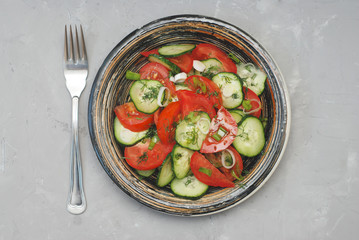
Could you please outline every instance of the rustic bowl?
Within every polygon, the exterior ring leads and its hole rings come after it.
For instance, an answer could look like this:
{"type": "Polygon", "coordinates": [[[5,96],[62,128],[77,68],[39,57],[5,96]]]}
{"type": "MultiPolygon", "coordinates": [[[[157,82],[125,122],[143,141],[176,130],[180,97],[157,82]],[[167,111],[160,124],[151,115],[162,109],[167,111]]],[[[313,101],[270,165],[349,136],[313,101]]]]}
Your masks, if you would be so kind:
{"type": "Polygon", "coordinates": [[[288,92],[285,83],[277,65],[269,54],[256,40],[239,28],[223,21],[209,17],[194,15],[178,15],[164,18],[154,21],[134,31],[127,36],[112,50],[104,61],[97,74],[92,87],[89,103],[88,115],[89,129],[93,147],[102,166],[113,181],[127,194],[139,202],[153,209],[169,214],[183,216],[196,216],[212,214],[231,208],[247,199],[260,189],[272,174],[278,165],[285,149],[289,134],[290,126],[290,108],[288,92]],[[147,61],[139,52],[151,50],[170,43],[212,43],[228,53],[234,53],[242,62],[251,62],[260,67],[268,76],[266,86],[261,98],[263,105],[263,116],[268,119],[265,129],[266,144],[261,154],[252,158],[244,158],[244,164],[246,171],[244,180],[233,188],[210,188],[206,195],[197,200],[189,200],[174,196],[169,188],[157,188],[154,178],[143,179],[129,166],[123,158],[123,147],[116,142],[113,131],[114,107],[129,100],[129,88],[132,82],[124,78],[126,70],[138,71],[147,61]]]}

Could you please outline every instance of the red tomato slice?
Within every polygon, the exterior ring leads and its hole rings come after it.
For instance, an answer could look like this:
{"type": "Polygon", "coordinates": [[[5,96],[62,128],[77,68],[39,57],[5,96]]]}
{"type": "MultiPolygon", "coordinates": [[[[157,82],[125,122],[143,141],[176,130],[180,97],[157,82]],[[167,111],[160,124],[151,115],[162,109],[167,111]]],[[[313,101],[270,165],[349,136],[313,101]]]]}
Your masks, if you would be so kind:
{"type": "Polygon", "coordinates": [[[150,63],[148,63],[141,68],[139,72],[140,76],[141,74],[141,79],[142,79],[161,80],[169,77],[169,72],[166,67],[165,67],[159,63],[153,62],[150,63]]]}
{"type": "Polygon", "coordinates": [[[161,108],[159,108],[154,114],[154,122],[156,126],[157,127],[158,127],[158,123],[160,114],[161,112],[161,108]]]}
{"type": "Polygon", "coordinates": [[[233,147],[229,146],[226,150],[230,150],[233,154],[235,158],[235,164],[232,168],[228,169],[224,167],[223,168],[222,159],[222,152],[205,154],[205,157],[226,176],[228,180],[233,181],[237,179],[237,178],[232,175],[232,171],[238,178],[240,177],[243,170],[243,161],[240,155],[233,147]]]}
{"type": "Polygon", "coordinates": [[[216,111],[215,111],[214,107],[208,98],[204,96],[191,91],[185,90],[180,90],[176,92],[179,100],[180,100],[181,104],[181,109],[182,117],[183,117],[187,116],[190,112],[195,111],[203,111],[209,114],[209,117],[212,118],[216,115],[216,111]]]}
{"type": "Polygon", "coordinates": [[[144,56],[147,57],[151,54],[159,54],[158,51],[158,49],[154,49],[149,51],[144,52],[140,52],[142,53],[140,54],[144,56]]]}
{"type": "Polygon", "coordinates": [[[188,77],[185,82],[191,90],[195,91],[196,93],[200,93],[208,97],[213,106],[217,107],[218,109],[222,104],[222,97],[220,89],[217,85],[216,83],[205,77],[197,75],[193,75],[189,77],[188,77]]]}
{"type": "Polygon", "coordinates": [[[205,153],[212,153],[221,151],[225,149],[232,144],[236,136],[238,131],[237,124],[235,120],[231,114],[222,106],[218,111],[216,117],[212,119],[210,128],[209,132],[207,136],[203,142],[200,152],[205,153]],[[223,133],[223,129],[225,133],[223,136],[215,138],[214,135],[219,134],[219,132],[223,133]]]}
{"type": "Polygon", "coordinates": [[[247,113],[249,112],[249,114],[258,118],[260,117],[261,113],[261,102],[258,96],[251,90],[249,88],[243,87],[244,99],[244,101],[249,99],[251,107],[249,110],[245,110],[244,109],[243,104],[237,108],[244,110],[246,114],[247,113]]]}
{"type": "Polygon", "coordinates": [[[237,68],[235,64],[227,55],[225,55],[227,54],[217,47],[211,44],[203,43],[197,45],[195,49],[192,51],[192,55],[194,59],[198,60],[202,60],[211,58],[215,58],[219,60],[222,64],[224,69],[226,72],[230,72],[237,73],[237,68]]]}
{"type": "Polygon", "coordinates": [[[168,60],[177,65],[181,70],[182,71],[187,73],[190,72],[193,66],[193,59],[191,55],[189,54],[184,54],[177,57],[168,58],[168,60]]]}
{"type": "Polygon", "coordinates": [[[180,102],[171,102],[168,106],[163,109],[159,116],[157,127],[157,132],[160,139],[163,143],[170,143],[174,142],[175,128],[175,124],[180,118],[180,113],[181,107],[180,102]]]}
{"type": "Polygon", "coordinates": [[[168,154],[172,151],[174,144],[165,144],[161,142],[157,142],[152,150],[148,149],[151,140],[147,138],[145,142],[142,141],[133,146],[125,148],[124,154],[126,162],[132,167],[139,170],[148,170],[156,168],[160,166],[168,154]]]}
{"type": "Polygon", "coordinates": [[[190,166],[193,173],[196,178],[203,183],[209,185],[209,186],[228,187],[234,187],[235,185],[234,183],[227,179],[225,175],[223,174],[215,167],[201,154],[197,152],[196,152],[191,156],[190,166]]]}
{"type": "Polygon", "coordinates": [[[117,117],[123,126],[128,129],[134,132],[140,132],[146,130],[150,127],[154,120],[153,114],[149,115],[149,114],[142,113],[137,110],[132,102],[129,102],[122,105],[116,106],[114,110],[115,113],[117,117]]]}
{"type": "Polygon", "coordinates": [[[139,72],[140,76],[141,74],[141,79],[146,79],[157,80],[161,82],[164,86],[168,88],[172,95],[174,95],[176,91],[175,85],[174,83],[169,81],[169,72],[166,67],[159,63],[153,62],[149,63],[148,63],[141,68],[139,72]]]}

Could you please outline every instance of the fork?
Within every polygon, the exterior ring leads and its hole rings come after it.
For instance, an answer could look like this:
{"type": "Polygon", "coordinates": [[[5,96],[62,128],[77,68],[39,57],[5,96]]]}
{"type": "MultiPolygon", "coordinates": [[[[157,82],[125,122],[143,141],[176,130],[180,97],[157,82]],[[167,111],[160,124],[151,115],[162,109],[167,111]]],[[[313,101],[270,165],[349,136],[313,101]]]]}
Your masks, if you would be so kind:
{"type": "Polygon", "coordinates": [[[76,39],[74,48],[72,29],[71,24],[69,31],[70,37],[67,36],[67,27],[65,24],[65,34],[64,57],[64,74],[66,81],[66,85],[72,99],[72,137],[71,148],[70,171],[70,188],[67,203],[67,210],[73,214],[82,214],[86,209],[86,202],[82,180],[82,170],[79,146],[78,131],[78,117],[79,99],[82,92],[85,87],[88,74],[88,63],[86,50],[82,26],[80,24],[81,36],[81,45],[79,42],[77,27],[75,26],[76,39]]]}

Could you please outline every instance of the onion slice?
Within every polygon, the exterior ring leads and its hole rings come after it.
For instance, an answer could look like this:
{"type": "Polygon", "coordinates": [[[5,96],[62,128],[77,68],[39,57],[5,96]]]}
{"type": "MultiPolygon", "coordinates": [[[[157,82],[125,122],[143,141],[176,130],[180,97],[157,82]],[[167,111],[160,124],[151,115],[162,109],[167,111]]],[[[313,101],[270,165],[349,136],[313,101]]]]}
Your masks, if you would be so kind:
{"type": "Polygon", "coordinates": [[[248,114],[250,114],[256,112],[260,109],[262,108],[262,106],[261,101],[260,101],[256,99],[252,99],[251,101],[257,102],[259,105],[257,108],[249,111],[247,112],[243,107],[243,113],[248,114]]]}
{"type": "Polygon", "coordinates": [[[232,151],[228,149],[226,149],[222,152],[221,157],[223,167],[227,168],[225,169],[230,169],[235,165],[236,161],[236,159],[232,151]],[[232,164],[229,166],[226,165],[225,159],[225,155],[224,152],[226,151],[231,155],[232,159],[232,164]]]}
{"type": "Polygon", "coordinates": [[[159,90],[158,98],[157,99],[157,103],[160,107],[164,107],[168,105],[169,103],[169,99],[167,98],[165,102],[165,103],[162,104],[162,98],[165,92],[166,89],[169,93],[169,89],[166,87],[161,87],[159,90]]]}

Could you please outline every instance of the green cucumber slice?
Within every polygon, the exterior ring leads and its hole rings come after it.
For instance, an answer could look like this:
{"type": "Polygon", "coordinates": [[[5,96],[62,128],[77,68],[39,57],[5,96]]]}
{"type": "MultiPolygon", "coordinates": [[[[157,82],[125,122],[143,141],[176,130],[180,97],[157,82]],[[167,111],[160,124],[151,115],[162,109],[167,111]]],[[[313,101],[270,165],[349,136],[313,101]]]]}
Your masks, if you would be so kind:
{"type": "Polygon", "coordinates": [[[192,51],[196,46],[197,45],[191,44],[178,44],[176,45],[167,45],[162,47],[158,49],[159,54],[165,57],[176,57],[192,51]]]}
{"type": "Polygon", "coordinates": [[[267,80],[267,75],[257,67],[255,66],[251,63],[247,63],[243,64],[237,65],[237,72],[243,81],[243,85],[247,87],[257,94],[257,96],[261,95],[263,92],[265,88],[266,78],[267,80]]]}
{"type": "Polygon", "coordinates": [[[195,111],[188,114],[177,126],[175,133],[175,139],[177,143],[181,146],[195,151],[200,150],[203,142],[209,130],[210,124],[211,119],[207,113],[198,111],[195,111]]]}
{"type": "Polygon", "coordinates": [[[238,107],[242,103],[244,96],[242,89],[243,88],[241,80],[238,75],[233,73],[227,72],[223,72],[215,75],[212,79],[217,85],[221,90],[222,95],[223,105],[225,108],[232,109],[238,107]]]}
{"type": "Polygon", "coordinates": [[[188,173],[190,170],[190,164],[191,158],[194,152],[194,151],[184,148],[179,145],[176,144],[173,149],[172,152],[172,163],[173,171],[176,177],[176,178],[181,179],[185,177],[188,173]]]}
{"type": "Polygon", "coordinates": [[[195,71],[195,75],[201,75],[210,79],[212,79],[214,75],[224,71],[223,66],[221,62],[215,58],[209,58],[211,59],[201,60],[201,61],[206,67],[204,71],[203,72],[195,71]]]}
{"type": "Polygon", "coordinates": [[[148,58],[149,61],[152,62],[156,62],[161,64],[167,68],[167,69],[171,70],[173,74],[176,74],[181,72],[181,69],[176,65],[168,60],[164,57],[156,54],[150,54],[148,58]]]}
{"type": "Polygon", "coordinates": [[[143,131],[139,132],[134,132],[124,127],[118,119],[117,116],[114,120],[114,131],[115,139],[121,144],[126,146],[130,146],[135,144],[144,138],[147,134],[148,130],[143,131]]]}
{"type": "Polygon", "coordinates": [[[233,110],[229,110],[229,112],[233,117],[235,120],[237,124],[242,120],[245,115],[246,117],[246,114],[242,111],[244,110],[238,109],[231,109],[233,110]]]}
{"type": "MultiPolygon", "coordinates": [[[[157,100],[160,88],[164,86],[158,81],[152,80],[138,80],[133,83],[130,89],[130,96],[137,110],[144,113],[151,114],[155,112],[159,107],[158,102],[157,100]]],[[[162,99],[161,102],[163,100],[163,96],[162,95],[162,99]]]]}
{"type": "Polygon", "coordinates": [[[163,187],[170,183],[174,177],[174,174],[172,169],[172,165],[171,154],[168,154],[166,158],[162,164],[159,170],[159,172],[157,178],[157,186],[162,187],[163,187]]]}
{"type": "Polygon", "coordinates": [[[145,170],[140,170],[136,169],[136,171],[140,176],[144,177],[148,177],[152,175],[155,171],[157,169],[145,170]]]}
{"type": "Polygon", "coordinates": [[[201,197],[201,196],[205,194],[209,186],[201,182],[193,175],[189,175],[181,179],[175,178],[171,183],[171,189],[174,194],[181,197],[193,199],[197,199],[201,197]]]}
{"type": "Polygon", "coordinates": [[[233,145],[240,154],[249,157],[253,157],[257,155],[261,152],[264,147],[265,143],[265,138],[264,129],[261,121],[257,118],[253,116],[245,116],[241,122],[238,127],[238,131],[237,136],[234,141],[233,145]]]}

